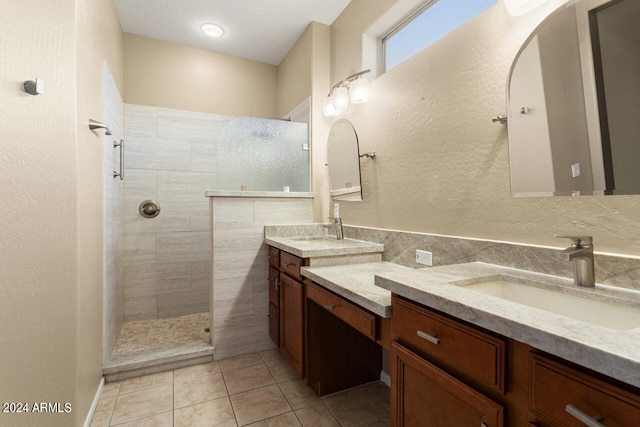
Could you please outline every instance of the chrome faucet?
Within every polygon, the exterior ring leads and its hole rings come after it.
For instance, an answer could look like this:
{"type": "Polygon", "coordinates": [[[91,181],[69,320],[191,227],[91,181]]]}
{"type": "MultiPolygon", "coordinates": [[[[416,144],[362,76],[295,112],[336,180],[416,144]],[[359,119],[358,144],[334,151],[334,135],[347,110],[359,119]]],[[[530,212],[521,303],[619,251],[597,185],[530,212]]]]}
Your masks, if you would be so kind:
{"type": "Polygon", "coordinates": [[[329,229],[330,230],[335,230],[337,240],[343,240],[344,238],[344,234],[343,230],[342,219],[340,218],[333,218],[334,222],[333,224],[325,224],[324,227],[329,229]]]}
{"type": "Polygon", "coordinates": [[[583,287],[595,287],[594,261],[593,244],[593,238],[590,236],[583,237],[561,236],[556,237],[568,238],[572,240],[572,245],[559,253],[565,260],[573,261],[574,277],[574,281],[575,285],[583,287]]]}

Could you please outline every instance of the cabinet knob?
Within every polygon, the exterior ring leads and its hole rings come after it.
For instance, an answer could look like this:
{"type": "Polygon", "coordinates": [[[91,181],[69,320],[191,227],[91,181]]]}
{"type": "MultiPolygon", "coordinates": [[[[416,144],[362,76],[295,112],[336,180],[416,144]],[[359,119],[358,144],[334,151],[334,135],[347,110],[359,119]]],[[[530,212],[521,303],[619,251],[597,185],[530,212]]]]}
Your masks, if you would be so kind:
{"type": "Polygon", "coordinates": [[[333,305],[323,305],[323,309],[324,308],[328,310],[333,310],[335,306],[335,304],[331,304],[333,305]]]}

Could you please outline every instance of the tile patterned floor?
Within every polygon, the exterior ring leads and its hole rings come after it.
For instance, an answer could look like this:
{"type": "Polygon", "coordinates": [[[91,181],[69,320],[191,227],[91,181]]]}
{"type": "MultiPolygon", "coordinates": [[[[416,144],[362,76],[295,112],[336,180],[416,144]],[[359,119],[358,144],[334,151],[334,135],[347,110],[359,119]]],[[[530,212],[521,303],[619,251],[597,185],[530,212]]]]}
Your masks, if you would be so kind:
{"type": "Polygon", "coordinates": [[[389,426],[389,388],[381,382],[372,383],[320,398],[298,378],[276,349],[222,360],[204,364],[112,383],[106,384],[91,424],[92,427],[120,426],[125,427],[168,426],[172,427],[233,426],[389,426]]]}

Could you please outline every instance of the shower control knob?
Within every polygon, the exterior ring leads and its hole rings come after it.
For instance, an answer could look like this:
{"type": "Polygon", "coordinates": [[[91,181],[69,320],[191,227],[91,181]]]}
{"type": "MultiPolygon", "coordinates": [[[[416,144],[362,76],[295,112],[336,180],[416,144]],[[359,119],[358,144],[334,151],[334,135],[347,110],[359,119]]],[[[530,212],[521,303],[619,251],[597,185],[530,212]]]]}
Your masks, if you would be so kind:
{"type": "Polygon", "coordinates": [[[143,217],[148,218],[153,218],[158,216],[161,210],[160,206],[156,201],[152,200],[145,200],[140,204],[139,208],[139,212],[143,217]]]}

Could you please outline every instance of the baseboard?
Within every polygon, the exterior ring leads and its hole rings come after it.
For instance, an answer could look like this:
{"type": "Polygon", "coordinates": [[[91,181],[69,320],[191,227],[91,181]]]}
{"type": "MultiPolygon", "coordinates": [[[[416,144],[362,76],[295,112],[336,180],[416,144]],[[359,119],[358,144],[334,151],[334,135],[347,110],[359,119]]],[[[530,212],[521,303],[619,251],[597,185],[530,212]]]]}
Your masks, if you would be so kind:
{"type": "Polygon", "coordinates": [[[391,384],[390,379],[390,375],[388,374],[383,370],[381,370],[380,377],[380,381],[387,385],[389,388],[391,384]]]}
{"type": "Polygon", "coordinates": [[[90,427],[90,425],[94,415],[100,399],[101,395],[105,382],[104,376],[102,377],[97,391],[94,397],[93,401],[86,418],[84,423],[84,427],[90,427]]]}

